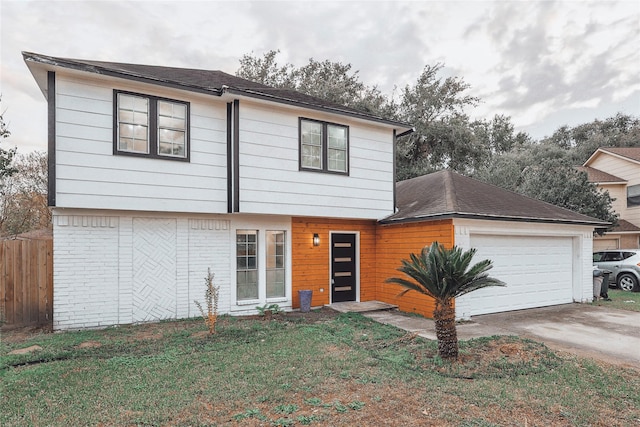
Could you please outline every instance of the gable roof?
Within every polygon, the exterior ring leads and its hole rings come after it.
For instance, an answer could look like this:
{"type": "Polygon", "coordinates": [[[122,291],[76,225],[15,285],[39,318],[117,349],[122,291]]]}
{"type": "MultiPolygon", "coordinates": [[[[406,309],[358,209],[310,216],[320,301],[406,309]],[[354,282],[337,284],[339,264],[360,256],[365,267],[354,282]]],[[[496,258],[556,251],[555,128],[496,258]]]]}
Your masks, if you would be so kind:
{"type": "Polygon", "coordinates": [[[604,153],[629,161],[640,164],[640,147],[600,147],[595,151],[583,165],[587,166],[598,156],[604,153]]]}
{"type": "Polygon", "coordinates": [[[603,227],[610,223],[543,202],[446,170],[445,170],[396,183],[397,203],[397,213],[379,221],[384,224],[450,218],[467,218],[530,222],[558,223],[588,225],[603,227]]]}
{"type": "MultiPolygon", "coordinates": [[[[221,96],[225,93],[229,93],[267,100],[273,102],[286,104],[350,116],[400,127],[403,133],[412,131],[412,126],[406,123],[391,120],[366,112],[334,103],[296,91],[288,89],[275,88],[251,81],[217,70],[207,70],[110,62],[65,58],[54,57],[28,52],[22,52],[24,60],[30,68],[32,64],[41,64],[48,67],[61,67],[85,72],[138,81],[217,96],[221,96]]],[[[46,97],[45,83],[31,70],[46,97]]]]}
{"type": "Polygon", "coordinates": [[[617,225],[610,230],[610,233],[617,233],[615,232],[624,233],[636,233],[640,232],[640,228],[633,224],[627,221],[622,219],[618,219],[618,221],[617,225]]]}
{"type": "Polygon", "coordinates": [[[579,171],[583,171],[587,173],[588,181],[593,183],[604,184],[626,184],[627,180],[618,177],[605,172],[598,169],[587,166],[576,167],[579,171]]]}

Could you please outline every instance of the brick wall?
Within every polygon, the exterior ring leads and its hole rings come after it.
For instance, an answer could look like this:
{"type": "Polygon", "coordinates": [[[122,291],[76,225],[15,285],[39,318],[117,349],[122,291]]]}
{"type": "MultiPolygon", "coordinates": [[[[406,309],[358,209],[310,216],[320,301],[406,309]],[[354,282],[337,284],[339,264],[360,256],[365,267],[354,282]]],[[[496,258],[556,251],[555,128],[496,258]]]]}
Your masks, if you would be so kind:
{"type": "Polygon", "coordinates": [[[90,328],[172,318],[185,318],[199,315],[194,300],[204,303],[205,277],[209,267],[216,276],[215,283],[221,285],[220,313],[228,312],[230,299],[229,278],[230,223],[226,219],[203,219],[90,215],[59,215],[54,212],[54,329],[90,328]]]}

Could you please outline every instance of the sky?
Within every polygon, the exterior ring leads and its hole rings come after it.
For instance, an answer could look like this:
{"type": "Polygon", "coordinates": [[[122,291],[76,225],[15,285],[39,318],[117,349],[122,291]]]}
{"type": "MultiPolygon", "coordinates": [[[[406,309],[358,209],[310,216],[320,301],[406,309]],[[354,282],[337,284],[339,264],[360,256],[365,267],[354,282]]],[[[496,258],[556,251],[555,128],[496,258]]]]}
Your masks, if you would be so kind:
{"type": "Polygon", "coordinates": [[[564,125],[573,126],[622,113],[640,116],[640,1],[229,1],[49,1],[0,0],[0,111],[12,135],[1,143],[4,149],[17,145],[19,154],[47,148],[46,101],[21,57],[22,50],[57,57],[215,70],[235,74],[245,53],[259,57],[271,50],[279,50],[278,63],[304,66],[310,58],[350,64],[365,85],[376,86],[388,96],[396,96],[405,86],[414,84],[426,65],[443,64],[440,77],[459,77],[470,86],[466,94],[482,99],[480,105],[466,112],[474,119],[490,119],[497,114],[509,115],[516,128],[539,140],[564,125]]]}

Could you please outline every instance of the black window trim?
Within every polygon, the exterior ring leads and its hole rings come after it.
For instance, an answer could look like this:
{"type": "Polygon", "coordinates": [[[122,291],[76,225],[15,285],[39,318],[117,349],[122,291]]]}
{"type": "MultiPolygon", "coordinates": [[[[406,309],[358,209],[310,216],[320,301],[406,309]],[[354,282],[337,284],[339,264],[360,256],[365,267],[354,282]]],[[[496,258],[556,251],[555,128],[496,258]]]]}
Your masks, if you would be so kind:
{"type": "Polygon", "coordinates": [[[350,129],[348,125],[303,117],[299,117],[298,129],[299,149],[299,171],[306,171],[331,174],[350,176],[350,129]],[[314,122],[322,124],[322,168],[314,168],[304,167],[302,164],[302,122],[304,121],[314,122]],[[345,128],[347,133],[346,156],[346,170],[342,171],[328,170],[328,126],[330,125],[345,128]]]}
{"type": "Polygon", "coordinates": [[[113,154],[117,155],[148,158],[177,161],[186,162],[190,162],[190,103],[186,101],[162,97],[146,94],[128,91],[113,89],[113,154]],[[118,115],[118,94],[123,94],[149,99],[149,153],[141,153],[119,150],[118,131],[119,124],[118,115]],[[184,105],[186,106],[185,153],[185,157],[181,157],[158,154],[158,128],[157,105],[159,101],[164,101],[184,105]]]}

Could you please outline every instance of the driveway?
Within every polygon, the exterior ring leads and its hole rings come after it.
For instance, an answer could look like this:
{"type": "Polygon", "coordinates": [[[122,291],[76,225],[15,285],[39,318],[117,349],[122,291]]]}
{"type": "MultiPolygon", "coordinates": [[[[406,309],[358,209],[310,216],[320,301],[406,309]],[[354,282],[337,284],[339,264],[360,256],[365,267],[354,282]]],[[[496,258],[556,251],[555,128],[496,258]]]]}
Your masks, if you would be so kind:
{"type": "MultiPolygon", "coordinates": [[[[516,335],[545,343],[549,347],[557,350],[569,352],[580,356],[598,359],[606,362],[640,369],[640,312],[617,310],[604,307],[578,303],[485,315],[473,316],[470,322],[461,323],[457,327],[459,340],[496,335],[516,335]]],[[[436,340],[433,320],[410,316],[395,312],[367,312],[363,314],[382,323],[391,324],[429,339],[436,340]]]]}
{"type": "Polygon", "coordinates": [[[485,328],[493,328],[497,331],[541,341],[552,348],[598,359],[612,363],[640,368],[640,312],[611,309],[604,306],[594,306],[586,304],[568,304],[556,306],[472,317],[472,322],[485,328]]]}

